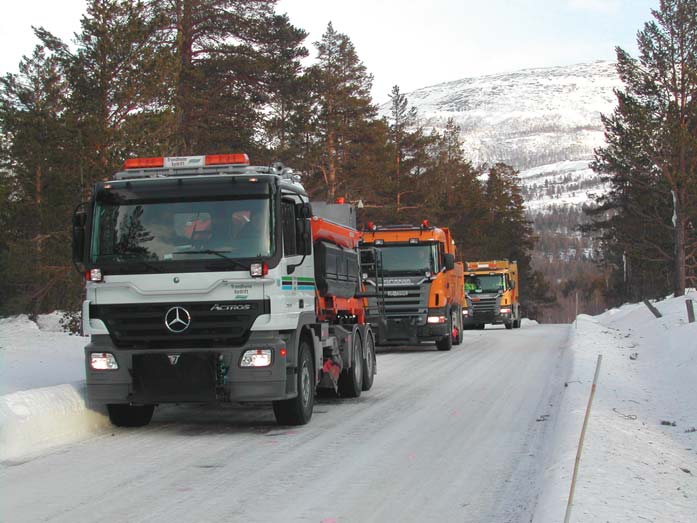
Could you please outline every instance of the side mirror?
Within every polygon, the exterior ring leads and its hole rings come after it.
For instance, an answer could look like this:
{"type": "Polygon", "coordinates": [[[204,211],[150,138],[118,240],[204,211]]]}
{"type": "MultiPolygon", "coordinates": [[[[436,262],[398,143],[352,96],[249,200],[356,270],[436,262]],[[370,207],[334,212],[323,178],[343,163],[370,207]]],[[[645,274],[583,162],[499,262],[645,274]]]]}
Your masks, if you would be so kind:
{"type": "Polygon", "coordinates": [[[311,254],[312,247],[311,228],[309,219],[305,218],[298,218],[296,221],[296,229],[297,253],[305,256],[311,254]]]}
{"type": "Polygon", "coordinates": [[[295,215],[298,220],[303,219],[308,219],[313,216],[312,212],[312,208],[310,203],[299,203],[295,205],[295,215]]]}
{"type": "Polygon", "coordinates": [[[84,266],[85,242],[85,228],[87,221],[87,213],[78,207],[78,209],[74,212],[72,222],[72,256],[73,262],[77,271],[81,272],[84,266]]]}
{"type": "Polygon", "coordinates": [[[447,253],[445,254],[444,255],[444,261],[445,269],[449,271],[449,270],[453,270],[455,266],[455,258],[453,254],[447,253]]]}

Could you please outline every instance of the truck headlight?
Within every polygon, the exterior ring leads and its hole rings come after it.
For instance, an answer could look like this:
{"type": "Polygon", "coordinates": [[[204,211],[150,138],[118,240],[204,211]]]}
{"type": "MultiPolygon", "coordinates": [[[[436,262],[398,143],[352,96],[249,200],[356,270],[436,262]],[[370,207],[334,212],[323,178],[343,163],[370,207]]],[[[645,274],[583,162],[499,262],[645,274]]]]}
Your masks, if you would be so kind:
{"type": "Polygon", "coordinates": [[[432,324],[442,324],[446,322],[446,317],[444,316],[428,316],[427,321],[427,323],[432,324]]]}
{"type": "Polygon", "coordinates": [[[96,370],[117,370],[119,367],[117,361],[112,353],[90,353],[90,365],[91,369],[96,370]]]}
{"type": "Polygon", "coordinates": [[[510,314],[512,312],[511,309],[512,308],[501,308],[500,311],[501,314],[510,314]]]}
{"type": "Polygon", "coordinates": [[[272,353],[271,349],[252,349],[244,352],[240,363],[240,367],[266,367],[271,365],[272,359],[272,353]]]}
{"type": "Polygon", "coordinates": [[[469,311],[467,309],[463,309],[462,314],[464,315],[462,316],[468,317],[469,315],[469,311]]]}

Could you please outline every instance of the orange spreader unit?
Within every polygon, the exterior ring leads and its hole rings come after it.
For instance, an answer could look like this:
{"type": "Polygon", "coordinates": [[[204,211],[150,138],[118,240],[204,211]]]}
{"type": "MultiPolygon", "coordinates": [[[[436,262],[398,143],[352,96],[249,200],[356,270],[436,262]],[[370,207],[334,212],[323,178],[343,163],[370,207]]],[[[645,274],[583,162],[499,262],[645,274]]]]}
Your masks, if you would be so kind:
{"type": "MultiPolygon", "coordinates": [[[[342,315],[355,316],[359,324],[365,323],[365,309],[367,305],[365,298],[353,297],[342,297],[327,295],[322,295],[316,290],[316,300],[317,304],[316,311],[318,320],[333,322],[342,315]]],[[[350,250],[356,250],[360,239],[360,233],[355,229],[326,220],[315,215],[311,220],[313,243],[322,240],[350,250]]]]}
{"type": "Polygon", "coordinates": [[[325,240],[345,248],[352,249],[356,249],[360,238],[360,233],[355,229],[326,220],[315,215],[311,220],[312,226],[312,235],[313,241],[325,240]]]}

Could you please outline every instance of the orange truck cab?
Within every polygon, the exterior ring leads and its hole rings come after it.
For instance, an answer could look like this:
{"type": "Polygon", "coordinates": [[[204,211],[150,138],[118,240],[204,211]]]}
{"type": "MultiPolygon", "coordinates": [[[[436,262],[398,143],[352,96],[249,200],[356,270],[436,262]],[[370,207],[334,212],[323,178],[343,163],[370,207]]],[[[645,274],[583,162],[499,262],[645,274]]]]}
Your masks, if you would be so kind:
{"type": "Polygon", "coordinates": [[[420,226],[406,225],[393,225],[377,226],[371,223],[362,231],[361,256],[362,274],[368,296],[367,320],[375,331],[377,345],[401,345],[435,341],[439,350],[450,350],[453,344],[459,344],[462,340],[462,312],[464,304],[464,268],[462,262],[455,262],[455,245],[448,228],[433,227],[425,219],[420,226]]]}
{"type": "Polygon", "coordinates": [[[517,262],[505,260],[492,260],[488,261],[467,262],[466,266],[465,279],[466,306],[463,310],[463,324],[465,328],[474,328],[483,329],[486,324],[504,324],[507,329],[521,327],[521,312],[519,302],[518,273],[517,262]]]}

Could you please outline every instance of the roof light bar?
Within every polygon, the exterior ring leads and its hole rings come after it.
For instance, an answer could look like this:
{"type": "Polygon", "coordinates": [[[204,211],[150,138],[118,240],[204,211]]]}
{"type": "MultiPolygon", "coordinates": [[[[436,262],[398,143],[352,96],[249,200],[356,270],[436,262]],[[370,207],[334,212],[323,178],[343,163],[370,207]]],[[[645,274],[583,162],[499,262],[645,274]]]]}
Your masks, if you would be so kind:
{"type": "Polygon", "coordinates": [[[135,158],[127,159],[124,163],[124,170],[134,169],[155,168],[160,168],[164,166],[164,157],[150,157],[148,158],[135,158]]]}
{"type": "Polygon", "coordinates": [[[161,157],[133,158],[125,161],[124,166],[124,170],[136,169],[159,168],[180,168],[222,165],[239,165],[248,166],[250,163],[248,155],[243,153],[236,153],[234,154],[220,154],[201,156],[161,157]]]}
{"type": "Polygon", "coordinates": [[[248,155],[244,153],[237,154],[227,154],[205,155],[205,165],[223,165],[227,164],[244,165],[250,165],[250,161],[248,155]]]}

